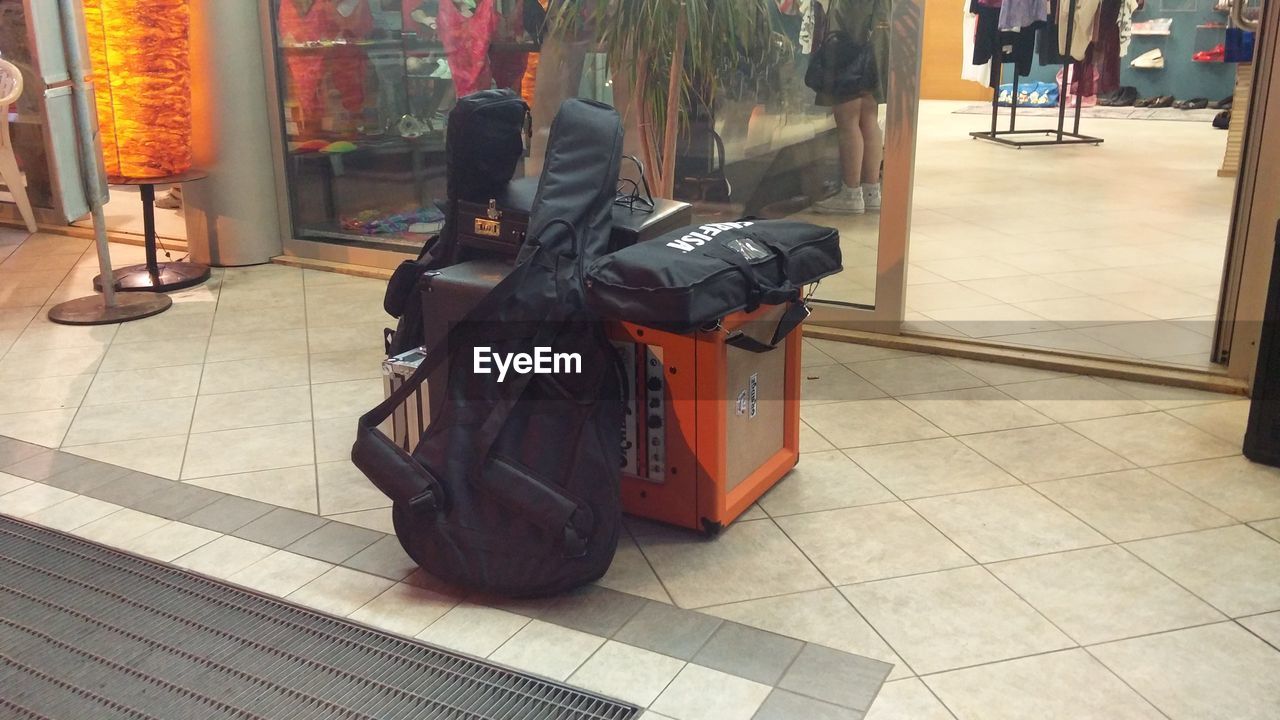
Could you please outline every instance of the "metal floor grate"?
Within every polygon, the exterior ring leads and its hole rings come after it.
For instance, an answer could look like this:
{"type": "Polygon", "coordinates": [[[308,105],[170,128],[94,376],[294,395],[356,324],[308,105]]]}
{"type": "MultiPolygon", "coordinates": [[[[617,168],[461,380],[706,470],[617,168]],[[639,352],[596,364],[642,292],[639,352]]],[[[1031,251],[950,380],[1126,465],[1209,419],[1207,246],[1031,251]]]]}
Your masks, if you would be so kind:
{"type": "Polygon", "coordinates": [[[629,720],[640,714],[636,707],[336,619],[70,536],[0,516],[0,717],[71,719],[324,718],[483,720],[629,720]]]}

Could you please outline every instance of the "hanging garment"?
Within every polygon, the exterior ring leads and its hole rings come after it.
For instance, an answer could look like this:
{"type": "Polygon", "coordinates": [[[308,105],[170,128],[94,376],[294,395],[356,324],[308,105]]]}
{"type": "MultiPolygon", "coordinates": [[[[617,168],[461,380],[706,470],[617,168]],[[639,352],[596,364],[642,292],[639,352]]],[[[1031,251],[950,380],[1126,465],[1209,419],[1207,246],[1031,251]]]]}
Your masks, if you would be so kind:
{"type": "Polygon", "coordinates": [[[304,121],[311,123],[319,122],[325,114],[325,95],[324,80],[328,78],[344,109],[353,114],[361,111],[365,101],[365,83],[367,76],[367,59],[364,51],[352,43],[367,38],[373,31],[373,17],[365,0],[317,0],[312,3],[285,2],[281,4],[278,20],[282,42],[291,47],[324,42],[334,43],[322,48],[302,48],[285,51],[285,63],[293,94],[301,109],[304,121]]]}
{"type": "Polygon", "coordinates": [[[973,63],[979,65],[994,60],[1000,62],[1011,62],[1015,64],[1015,71],[1018,76],[1027,76],[1031,71],[1035,54],[1035,29],[1028,28],[1017,31],[1000,31],[999,26],[999,8],[988,7],[982,4],[982,0],[971,0],[970,9],[978,17],[976,30],[973,63]]]}
{"type": "Polygon", "coordinates": [[[1046,20],[1049,12],[1048,0],[1004,0],[1000,7],[999,24],[1000,30],[1020,30],[1046,20]]]}
{"type": "Polygon", "coordinates": [[[470,19],[464,17],[452,0],[441,0],[437,24],[439,34],[448,58],[454,81],[456,94],[459,98],[490,87],[492,81],[489,63],[489,47],[497,27],[499,19],[492,0],[479,0],[470,19]]]}
{"type": "Polygon", "coordinates": [[[962,79],[987,85],[991,82],[991,66],[990,61],[980,64],[974,63],[975,35],[978,23],[978,16],[965,5],[962,27],[963,39],[963,51],[961,73],[962,79]]]}
{"type": "Polygon", "coordinates": [[[1119,28],[1119,55],[1122,57],[1127,55],[1129,48],[1133,31],[1133,15],[1140,6],[1140,0],[1122,0],[1118,22],[1119,28]]]}
{"type": "Polygon", "coordinates": [[[1093,40],[1095,26],[1102,0],[1059,0],[1058,24],[1059,28],[1059,44],[1060,51],[1078,61],[1084,60],[1089,46],[1093,40]],[[1068,16],[1074,3],[1075,11],[1074,21],[1071,31],[1071,40],[1068,47],[1067,37],[1068,31],[1068,16]]]}
{"type": "Polygon", "coordinates": [[[798,39],[798,43],[801,54],[807,55],[812,52],[814,41],[815,23],[814,0],[798,0],[798,9],[802,19],[798,39]]]}
{"type": "Polygon", "coordinates": [[[1123,0],[1101,0],[1097,21],[1096,39],[1086,53],[1086,60],[1078,65],[1077,72],[1080,96],[1085,97],[1114,92],[1120,88],[1120,46],[1118,18],[1123,0]]]}
{"type": "MultiPolygon", "coordinates": [[[[529,55],[529,51],[491,48],[489,55],[492,75],[496,87],[512,89],[521,93],[523,79],[527,68],[529,55]]],[[[493,40],[514,41],[524,33],[523,18],[523,3],[512,3],[500,19],[493,40]]]]}

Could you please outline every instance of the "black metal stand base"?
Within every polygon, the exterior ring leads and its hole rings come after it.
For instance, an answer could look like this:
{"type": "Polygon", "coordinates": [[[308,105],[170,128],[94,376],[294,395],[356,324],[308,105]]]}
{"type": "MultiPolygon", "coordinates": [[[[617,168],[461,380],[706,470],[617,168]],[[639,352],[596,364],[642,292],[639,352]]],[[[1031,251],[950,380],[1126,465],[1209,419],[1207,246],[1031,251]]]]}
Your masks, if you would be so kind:
{"type": "Polygon", "coordinates": [[[1077,144],[1098,146],[1104,141],[1103,139],[1074,132],[1039,129],[1023,130],[981,131],[970,132],[971,137],[989,141],[1016,148],[1031,146],[1064,145],[1077,144]],[[1035,139],[1021,140],[1004,137],[1011,135],[1024,135],[1041,136],[1049,139],[1035,139]]]}
{"type": "MultiPolygon", "coordinates": [[[[211,277],[211,269],[208,265],[186,262],[157,263],[155,274],[146,264],[129,266],[117,269],[113,273],[116,290],[123,292],[165,292],[178,290],[201,284],[211,277]]],[[[94,278],[94,289],[101,291],[101,276],[94,278]]]]}
{"type": "Polygon", "coordinates": [[[121,294],[116,296],[116,304],[111,307],[106,306],[102,295],[87,296],[71,300],[55,306],[49,310],[48,316],[51,322],[69,325],[103,325],[136,320],[156,315],[168,309],[172,304],[172,299],[167,296],[158,294],[121,294]]]}

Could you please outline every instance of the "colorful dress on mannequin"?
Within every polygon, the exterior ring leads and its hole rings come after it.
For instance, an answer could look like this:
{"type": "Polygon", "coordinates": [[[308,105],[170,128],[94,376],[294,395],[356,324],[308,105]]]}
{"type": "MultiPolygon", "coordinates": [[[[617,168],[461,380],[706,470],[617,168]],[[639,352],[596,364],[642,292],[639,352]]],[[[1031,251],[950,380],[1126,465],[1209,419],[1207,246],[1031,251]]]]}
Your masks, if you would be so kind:
{"type": "Polygon", "coordinates": [[[367,61],[365,51],[354,42],[368,38],[373,29],[373,18],[366,0],[281,0],[278,21],[282,41],[291,48],[285,51],[285,61],[291,87],[302,112],[303,123],[310,128],[319,127],[326,113],[326,78],[339,96],[342,107],[352,115],[359,115],[364,108],[367,61]],[[311,43],[318,47],[301,47],[311,43]]]}
{"type": "Polygon", "coordinates": [[[471,17],[465,17],[452,0],[441,0],[437,20],[437,29],[447,55],[454,82],[457,98],[491,87],[492,78],[489,62],[489,47],[496,30],[499,19],[493,0],[479,0],[471,17]]]}

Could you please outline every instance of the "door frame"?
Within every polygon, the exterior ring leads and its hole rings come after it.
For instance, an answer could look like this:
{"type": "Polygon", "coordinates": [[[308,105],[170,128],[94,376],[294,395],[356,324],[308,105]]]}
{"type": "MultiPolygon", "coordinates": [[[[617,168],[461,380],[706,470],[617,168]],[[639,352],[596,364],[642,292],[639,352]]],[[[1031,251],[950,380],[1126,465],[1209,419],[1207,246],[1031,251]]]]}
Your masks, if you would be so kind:
{"type": "Polygon", "coordinates": [[[1280,22],[1280,0],[1264,3],[1260,29],[1256,38],[1253,62],[1254,75],[1247,117],[1232,120],[1247,122],[1225,263],[1213,353],[1216,360],[1225,360],[1228,376],[1251,383],[1256,366],[1280,209],[1280,75],[1275,66],[1280,38],[1275,30],[1280,22]]]}
{"type": "Polygon", "coordinates": [[[894,335],[900,334],[905,314],[907,255],[914,177],[924,17],[924,0],[899,0],[893,3],[890,16],[890,42],[886,112],[882,204],[877,245],[877,271],[873,306],[844,303],[814,299],[809,324],[894,335]]]}

